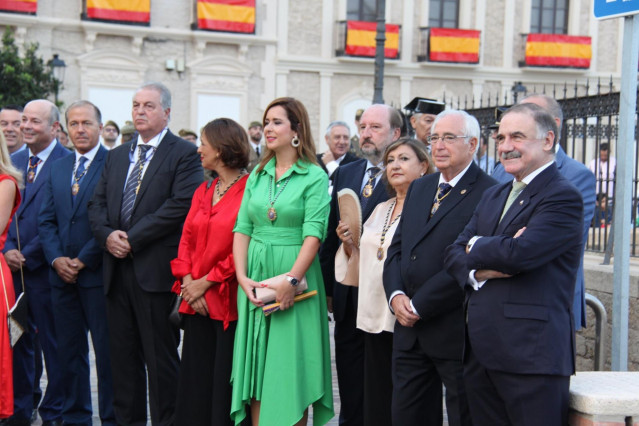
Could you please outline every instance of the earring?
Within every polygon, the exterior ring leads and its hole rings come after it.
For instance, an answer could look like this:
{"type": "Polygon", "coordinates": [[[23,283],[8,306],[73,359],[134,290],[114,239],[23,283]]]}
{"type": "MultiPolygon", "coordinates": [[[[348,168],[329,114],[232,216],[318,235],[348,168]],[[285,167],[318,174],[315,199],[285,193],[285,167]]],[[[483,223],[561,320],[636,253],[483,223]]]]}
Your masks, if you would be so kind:
{"type": "Polygon", "coordinates": [[[297,147],[301,144],[300,143],[299,139],[296,134],[296,136],[292,139],[291,144],[292,146],[296,148],[297,147]]]}
{"type": "Polygon", "coordinates": [[[425,173],[423,172],[421,172],[420,175],[420,177],[423,177],[425,173]]]}

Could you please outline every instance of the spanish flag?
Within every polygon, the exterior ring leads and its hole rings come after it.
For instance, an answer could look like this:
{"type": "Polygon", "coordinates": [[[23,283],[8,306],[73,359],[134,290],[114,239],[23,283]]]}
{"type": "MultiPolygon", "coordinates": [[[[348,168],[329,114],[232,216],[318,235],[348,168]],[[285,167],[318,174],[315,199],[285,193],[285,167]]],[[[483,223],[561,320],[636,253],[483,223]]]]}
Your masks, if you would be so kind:
{"type": "MultiPolygon", "coordinates": [[[[375,57],[376,41],[375,39],[377,27],[377,22],[347,21],[347,29],[345,53],[349,55],[356,56],[375,57]]],[[[391,24],[386,24],[385,58],[394,59],[398,58],[399,46],[399,25],[391,24]]]]}
{"type": "Polygon", "coordinates": [[[87,0],[87,14],[88,18],[102,20],[141,23],[150,23],[150,0],[87,0]]]}
{"type": "Polygon", "coordinates": [[[429,60],[435,62],[479,63],[480,31],[476,30],[466,30],[447,28],[431,28],[429,40],[429,60]]]}
{"type": "Polygon", "coordinates": [[[589,68],[592,54],[591,43],[591,37],[585,36],[572,36],[556,34],[530,34],[527,36],[526,49],[525,64],[529,66],[565,67],[580,68],[589,68]]]}
{"type": "Polygon", "coordinates": [[[23,13],[35,14],[37,11],[37,0],[0,0],[0,11],[20,12],[23,13]]]}
{"type": "Polygon", "coordinates": [[[255,0],[197,0],[197,10],[198,28],[217,31],[247,33],[255,33],[255,0]]]}

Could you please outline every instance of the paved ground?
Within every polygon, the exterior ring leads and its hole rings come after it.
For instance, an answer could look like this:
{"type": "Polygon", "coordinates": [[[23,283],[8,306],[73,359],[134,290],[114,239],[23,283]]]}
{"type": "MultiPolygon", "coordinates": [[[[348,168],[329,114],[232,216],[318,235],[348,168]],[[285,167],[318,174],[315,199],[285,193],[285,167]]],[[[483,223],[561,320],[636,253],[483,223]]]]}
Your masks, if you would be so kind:
{"type": "MultiPolygon", "coordinates": [[[[334,342],[332,338],[333,334],[333,322],[329,322],[329,326],[331,338],[331,354],[333,378],[333,389],[335,413],[339,414],[340,408],[340,400],[339,398],[335,365],[334,350],[334,342]]],[[[95,374],[95,360],[93,352],[91,350],[90,357],[91,365],[92,367],[91,378],[94,413],[97,412],[97,408],[98,404],[97,399],[97,382],[95,374]]],[[[338,425],[338,416],[337,415],[326,425],[333,426],[338,425]]],[[[93,425],[97,426],[101,425],[99,418],[95,413],[93,420],[93,425]]],[[[312,411],[310,412],[308,424],[312,424],[312,411]]],[[[46,387],[46,377],[43,377],[42,384],[46,387]]],[[[41,425],[41,421],[39,418],[34,425],[41,425]]],[[[445,422],[443,426],[447,426],[448,422],[445,422]]],[[[183,425],[175,425],[178,426],[185,426],[183,425]]]]}

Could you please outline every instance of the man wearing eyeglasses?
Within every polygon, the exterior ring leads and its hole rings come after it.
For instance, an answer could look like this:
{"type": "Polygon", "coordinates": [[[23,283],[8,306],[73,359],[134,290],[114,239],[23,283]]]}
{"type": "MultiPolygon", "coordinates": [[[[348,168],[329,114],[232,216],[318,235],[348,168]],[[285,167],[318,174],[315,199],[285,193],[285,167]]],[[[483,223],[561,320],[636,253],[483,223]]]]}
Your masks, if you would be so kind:
{"type": "Polygon", "coordinates": [[[580,192],[558,171],[554,148],[557,126],[551,114],[535,104],[518,104],[505,112],[501,120],[497,137],[498,153],[506,171],[514,176],[514,180],[494,186],[485,192],[470,222],[447,252],[446,269],[466,291],[466,344],[464,354],[464,378],[474,425],[537,425],[560,426],[568,423],[569,381],[575,370],[575,328],[572,316],[573,293],[582,250],[583,201],[580,192]]]}
{"type": "Polygon", "coordinates": [[[480,128],[476,119],[463,111],[448,110],[438,114],[433,124],[429,140],[435,165],[440,172],[415,180],[407,193],[401,219],[389,250],[384,269],[384,287],[389,303],[397,318],[393,343],[393,390],[392,413],[394,425],[441,425],[443,417],[442,402],[442,382],[446,388],[446,403],[449,426],[472,425],[463,383],[462,356],[464,337],[463,294],[454,277],[444,270],[444,254],[446,247],[453,242],[469,220],[483,192],[496,183],[473,162],[480,135],[480,128]]]}

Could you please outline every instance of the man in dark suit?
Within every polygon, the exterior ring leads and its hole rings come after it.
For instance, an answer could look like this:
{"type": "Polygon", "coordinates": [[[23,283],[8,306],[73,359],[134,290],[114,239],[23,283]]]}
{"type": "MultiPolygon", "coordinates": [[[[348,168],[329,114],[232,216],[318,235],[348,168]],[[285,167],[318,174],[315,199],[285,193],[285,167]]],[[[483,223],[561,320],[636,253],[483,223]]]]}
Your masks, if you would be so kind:
{"type": "Polygon", "coordinates": [[[101,177],[89,206],[89,217],[92,229],[100,245],[105,248],[103,259],[104,278],[114,390],[114,408],[118,424],[146,425],[146,377],[148,371],[149,401],[153,425],[172,425],[176,394],[179,333],[177,328],[169,322],[169,314],[175,295],[170,291],[173,281],[169,261],[176,257],[182,226],[189,208],[193,193],[202,180],[202,169],[195,145],[173,135],[167,127],[170,114],[171,94],[162,83],[151,83],[140,86],[133,98],[132,116],[139,138],[110,151],[101,177]]]}
{"type": "MultiPolygon", "coordinates": [[[[583,164],[568,156],[559,144],[563,119],[563,113],[561,107],[555,99],[546,95],[536,94],[530,94],[519,103],[533,103],[544,109],[552,115],[558,127],[555,148],[555,160],[559,173],[573,184],[581,193],[584,205],[583,214],[584,227],[582,237],[584,249],[587,242],[590,223],[594,215],[596,200],[596,194],[595,190],[596,182],[594,174],[583,164]]],[[[583,251],[576,282],[573,308],[576,330],[586,326],[585,284],[583,268],[583,251]]],[[[503,166],[500,162],[496,167],[492,176],[501,183],[512,182],[513,176],[505,171],[503,166]]]]}
{"type": "Polygon", "coordinates": [[[108,151],[98,142],[102,127],[100,110],[89,101],[77,101],[69,106],[66,112],[66,121],[70,139],[75,148],[75,154],[56,161],[51,169],[48,181],[43,189],[44,193],[39,220],[39,233],[47,263],[52,266],[49,273],[54,318],[58,341],[58,353],[65,393],[62,419],[67,424],[92,426],[91,391],[87,332],[91,333],[96,362],[100,419],[103,425],[116,425],[113,409],[113,395],[104,292],[102,280],[102,251],[92,234],[88,218],[87,205],[101,174],[108,151]]]}
{"type": "Polygon", "coordinates": [[[378,203],[387,200],[389,196],[381,179],[384,169],[382,162],[383,153],[388,145],[399,138],[402,124],[402,117],[396,109],[382,104],[375,104],[366,109],[360,119],[360,149],[365,158],[340,167],[333,174],[333,190],[327,235],[320,251],[320,256],[329,309],[334,314],[335,326],[335,355],[341,406],[339,419],[340,425],[363,425],[363,397],[364,375],[363,365],[364,355],[364,333],[356,328],[357,304],[357,288],[343,285],[335,280],[335,256],[340,243],[336,233],[339,217],[339,210],[337,202],[337,191],[348,187],[359,194],[362,210],[362,224],[366,221],[378,203]]]}
{"type": "Polygon", "coordinates": [[[326,129],[325,139],[328,149],[324,152],[317,155],[317,160],[320,165],[329,176],[329,194],[332,194],[333,178],[334,172],[339,166],[348,164],[360,158],[349,152],[350,144],[350,129],[347,123],[340,121],[332,121],[326,129]]]}
{"type": "Polygon", "coordinates": [[[443,269],[444,249],[452,243],[468,221],[483,192],[496,183],[473,162],[480,135],[480,128],[476,119],[463,111],[449,110],[438,114],[434,122],[430,139],[434,162],[439,172],[413,182],[407,194],[401,218],[389,250],[384,269],[384,288],[391,307],[397,318],[393,343],[393,393],[392,412],[394,425],[420,424],[425,425],[441,425],[443,420],[442,399],[442,382],[446,387],[446,404],[449,424],[458,426],[471,424],[462,377],[463,321],[463,293],[456,284],[455,279],[443,269]]]}
{"type": "Polygon", "coordinates": [[[17,222],[20,238],[18,243],[16,221],[12,222],[5,246],[5,258],[12,271],[16,294],[22,293],[22,280],[20,270],[23,269],[25,290],[28,297],[30,324],[29,333],[18,341],[13,351],[14,367],[14,414],[7,423],[11,425],[29,425],[34,403],[34,379],[35,371],[33,338],[37,328],[38,338],[44,354],[48,381],[45,395],[38,409],[44,425],[61,424],[61,414],[63,402],[63,391],[58,360],[56,335],[51,303],[51,290],[48,278],[49,266],[45,258],[37,228],[37,221],[44,194],[43,190],[53,162],[58,159],[69,156],[70,152],[57,141],[56,136],[59,125],[59,111],[54,104],[46,100],[33,100],[26,105],[22,114],[21,131],[28,149],[17,152],[12,156],[13,164],[24,172],[25,187],[21,192],[23,201],[17,212],[17,222]]]}
{"type": "Polygon", "coordinates": [[[575,281],[582,250],[582,199],[576,188],[560,174],[554,161],[554,144],[557,127],[553,117],[545,110],[534,104],[519,104],[506,111],[501,120],[497,139],[499,155],[506,171],[514,176],[515,181],[498,185],[486,191],[465,230],[447,250],[446,268],[466,290],[466,341],[464,363],[464,375],[473,422],[476,426],[523,425],[566,425],[568,417],[570,375],[575,371],[575,344],[572,305],[575,281]]]}

